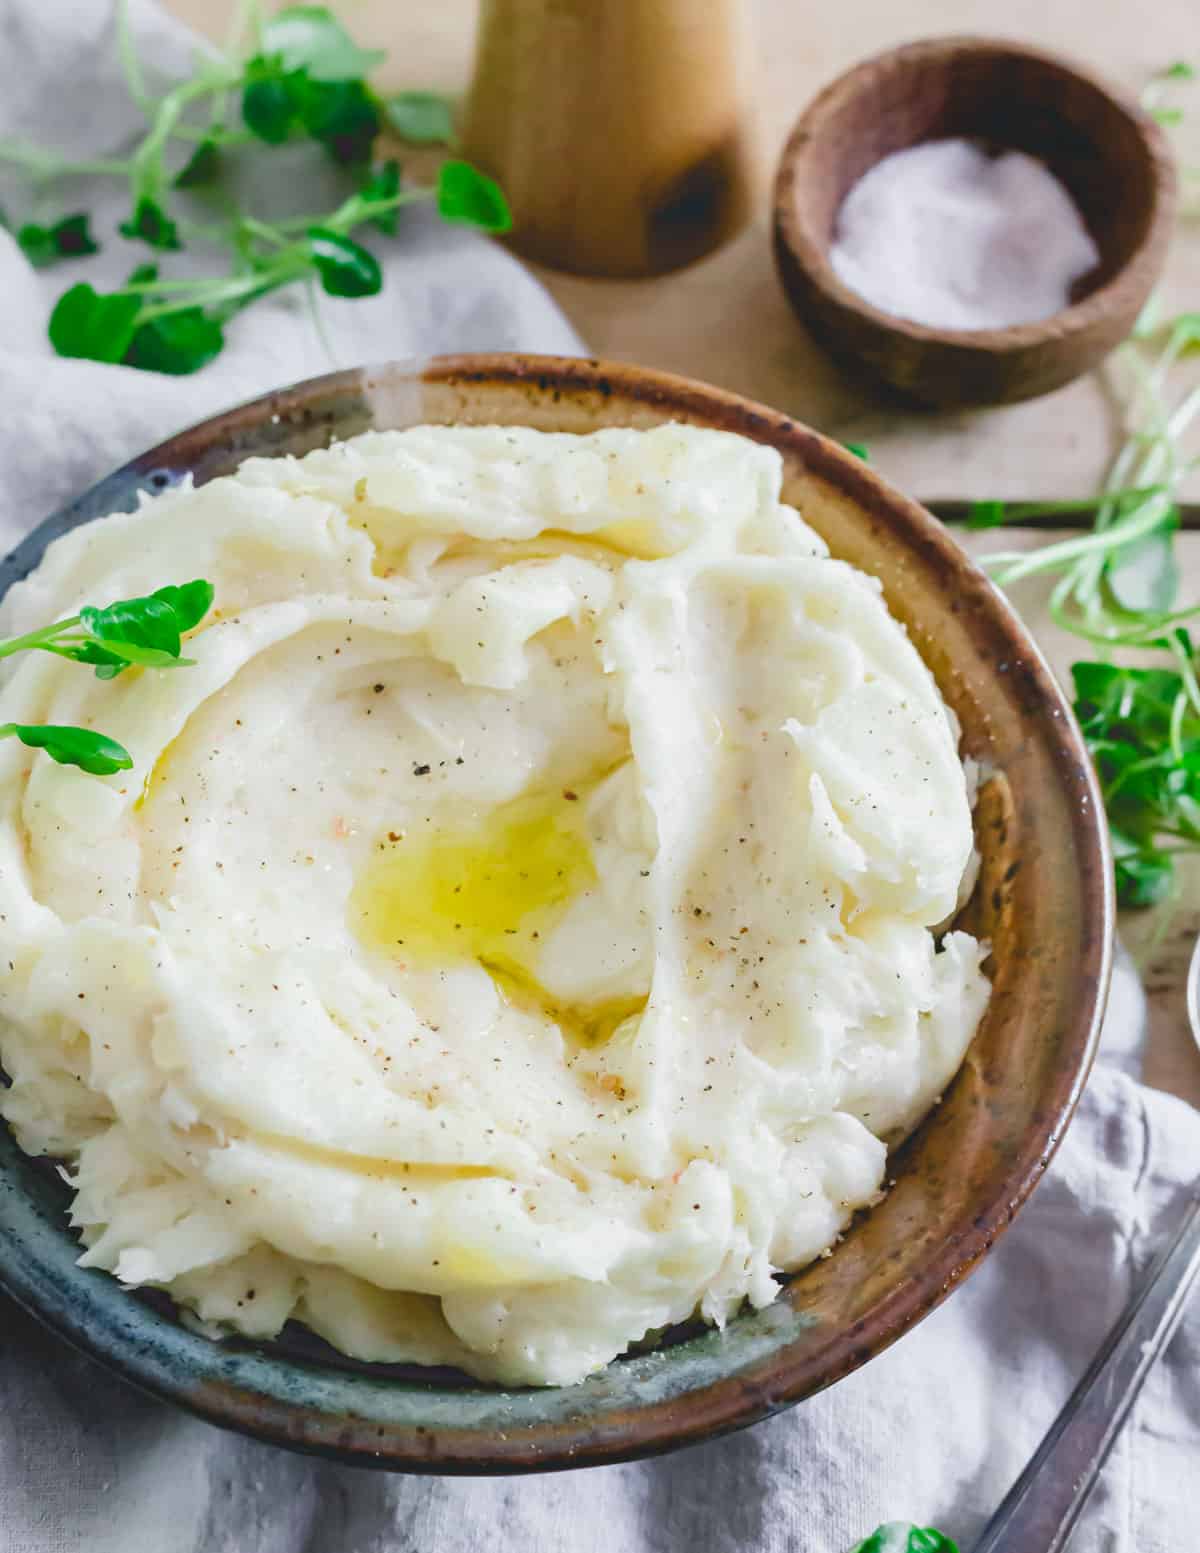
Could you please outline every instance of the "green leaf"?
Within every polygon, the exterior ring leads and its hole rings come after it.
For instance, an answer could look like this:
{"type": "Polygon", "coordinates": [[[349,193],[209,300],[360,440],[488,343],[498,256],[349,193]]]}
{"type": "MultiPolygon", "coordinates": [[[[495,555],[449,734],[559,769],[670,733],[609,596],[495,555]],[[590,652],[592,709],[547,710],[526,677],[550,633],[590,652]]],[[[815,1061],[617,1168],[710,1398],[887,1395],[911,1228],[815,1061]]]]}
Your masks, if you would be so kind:
{"type": "Polygon", "coordinates": [[[199,624],[210,609],[215,591],[208,581],[199,578],[185,584],[165,586],[149,596],[120,600],[102,608],[86,607],[78,615],[0,643],[0,658],[22,651],[40,650],[95,667],[98,678],[111,679],[131,664],[150,667],[178,667],[193,661],[179,657],[182,634],[199,624]]]}
{"type": "Polygon", "coordinates": [[[403,139],[416,145],[449,144],[453,137],[453,112],[450,100],[439,94],[422,91],[405,91],[386,99],[384,109],[389,125],[403,139]]]}
{"type": "Polygon", "coordinates": [[[15,736],[27,747],[44,750],[58,764],[75,766],[88,773],[96,775],[109,775],[132,768],[133,759],[119,743],[91,730],[68,726],[10,724],[0,726],[0,737],[15,736]]]}
{"type": "Polygon", "coordinates": [[[131,271],[125,282],[126,287],[152,283],[158,279],[159,271],[159,266],[151,261],[138,265],[131,271]]]}
{"type": "Polygon", "coordinates": [[[449,222],[470,225],[490,233],[501,233],[511,229],[512,218],[505,196],[497,183],[467,162],[452,159],[444,162],[439,170],[437,189],[437,208],[442,218],[449,222]]]}
{"type": "Polygon", "coordinates": [[[176,657],[180,650],[181,627],[173,600],[153,594],[114,601],[105,607],[84,607],[80,612],[80,621],[84,629],[95,638],[134,643],[147,647],[158,648],[176,657]]]}
{"type": "Polygon", "coordinates": [[[94,640],[78,640],[51,641],[44,644],[44,650],[69,660],[93,666],[97,677],[105,680],[114,678],[130,666],[131,660],[119,652],[94,640]]]}
{"type": "Polygon", "coordinates": [[[46,267],[62,259],[90,255],[100,251],[89,230],[89,218],[86,212],[68,215],[50,227],[29,223],[22,226],[16,234],[18,244],[32,264],[39,268],[46,267]]]}
{"type": "Polygon", "coordinates": [[[149,320],[136,329],[123,360],[129,365],[145,370],[174,375],[185,375],[197,371],[219,354],[225,344],[221,324],[206,315],[200,307],[190,307],[149,320]]]}
{"type": "Polygon", "coordinates": [[[864,462],[870,462],[870,457],[869,450],[865,444],[847,441],[843,443],[844,447],[855,456],[864,462]]]}
{"type": "Polygon", "coordinates": [[[1072,665],[1071,670],[1075,693],[1077,716],[1085,722],[1099,714],[1107,718],[1124,715],[1121,709],[1131,707],[1133,691],[1132,672],[1110,663],[1083,661],[1072,665]]]}
{"type": "Polygon", "coordinates": [[[260,49],[263,54],[276,58],[285,72],[304,71],[313,82],[339,82],[361,80],[387,56],[381,51],[360,49],[328,8],[315,5],[294,5],[286,8],[267,20],[262,29],[260,49]]]}
{"type": "Polygon", "coordinates": [[[48,330],[50,340],[59,355],[115,363],[123,358],[135,331],[135,321],[141,306],[139,298],[120,294],[99,294],[90,284],[80,283],[63,293],[51,314],[48,330]]]}
{"type": "Polygon", "coordinates": [[[151,247],[162,250],[177,250],[181,247],[176,226],[159,203],[151,198],[144,196],[138,199],[132,218],[118,226],[119,233],[131,239],[144,241],[151,247]]]}
{"type": "Polygon", "coordinates": [[[1191,81],[1196,78],[1196,69],[1189,62],[1180,60],[1174,62],[1159,73],[1161,79],[1174,79],[1191,81]]]}
{"type": "Polygon", "coordinates": [[[375,99],[361,81],[316,81],[299,76],[293,89],[301,122],[306,132],[322,145],[340,165],[353,165],[369,161],[373,145],[380,128],[380,114],[375,99]]]}
{"type": "Polygon", "coordinates": [[[114,679],[123,667],[132,666],[170,669],[194,665],[195,660],[184,658],[162,649],[146,647],[114,638],[106,640],[103,650],[113,662],[96,662],[96,674],[99,679],[114,679]]]}
{"type": "Polygon", "coordinates": [[[1151,848],[1137,849],[1132,846],[1124,855],[1114,856],[1115,885],[1118,905],[1124,909],[1142,909],[1159,904],[1170,894],[1174,880],[1174,864],[1171,856],[1151,848]]]}
{"type": "Polygon", "coordinates": [[[1172,351],[1182,354],[1200,346],[1200,312],[1185,312],[1172,317],[1170,325],[1168,347],[1172,351]]]}
{"type": "Polygon", "coordinates": [[[35,268],[47,267],[55,262],[58,257],[50,233],[50,229],[33,223],[26,223],[20,227],[16,235],[16,240],[24,255],[35,268]]]}
{"type": "Polygon", "coordinates": [[[248,62],[242,102],[243,120],[255,135],[271,143],[281,143],[298,123],[343,166],[367,161],[381,124],[378,103],[362,78],[384,55],[359,50],[330,11],[318,6],[292,6],[268,21],[263,30],[262,51],[248,62]]]}
{"type": "Polygon", "coordinates": [[[1180,576],[1175,554],[1174,535],[1179,523],[1177,510],[1172,509],[1174,520],[1142,541],[1115,554],[1109,564],[1107,572],[1108,583],[1113,595],[1122,608],[1137,613],[1165,613],[1172,608],[1178,593],[1180,576]]]}
{"type": "MultiPolygon", "coordinates": [[[[360,197],[365,201],[375,202],[392,199],[400,192],[401,180],[399,163],[392,159],[373,169],[360,188],[360,197]]],[[[387,235],[394,235],[397,229],[399,210],[393,209],[371,218],[372,224],[387,235]]]]}
{"type": "Polygon", "coordinates": [[[278,145],[286,140],[298,118],[298,108],[293,83],[277,75],[266,74],[256,75],[251,71],[242,95],[242,115],[246,128],[263,141],[278,145]]]}
{"type": "Polygon", "coordinates": [[[156,667],[174,666],[180,661],[181,635],[199,623],[207,613],[213,598],[212,584],[200,579],[182,585],[165,587],[148,596],[120,600],[102,608],[86,607],[80,611],[80,624],[93,640],[80,644],[68,654],[95,666],[99,678],[113,678],[131,663],[156,667]]]}
{"type": "Polygon", "coordinates": [[[957,1553],[957,1545],[950,1539],[932,1528],[923,1528],[904,1522],[891,1522],[880,1526],[867,1538],[855,1546],[850,1553],[957,1553]]]}
{"type": "Polygon", "coordinates": [[[178,631],[182,634],[198,626],[208,613],[212,605],[215,591],[212,583],[202,578],[180,585],[168,585],[155,591],[151,597],[167,603],[174,613],[178,631]]]}
{"type": "MultiPolygon", "coordinates": [[[[1127,908],[1153,906],[1169,895],[1174,879],[1174,857],[1159,847],[1156,837],[1165,832],[1194,844],[1200,836],[1200,722],[1180,673],[1157,669],[1134,669],[1108,663],[1083,662],[1072,665],[1076,712],[1103,788],[1111,836],[1118,903],[1127,908]]],[[[1191,639],[1179,639],[1178,648],[1192,662],[1191,639]]]]}
{"type": "Polygon", "coordinates": [[[58,256],[63,258],[87,256],[99,252],[100,248],[93,238],[89,228],[89,215],[85,212],[79,212],[65,217],[51,227],[50,232],[58,256]]]}
{"type": "Polygon", "coordinates": [[[378,293],[382,285],[382,275],[378,262],[368,250],[352,240],[329,229],[314,227],[307,232],[309,249],[323,289],[334,297],[357,298],[378,293]]]}
{"type": "Polygon", "coordinates": [[[921,1528],[913,1526],[909,1532],[907,1553],[957,1553],[957,1546],[952,1540],[933,1528],[921,1528]]]}
{"type": "Polygon", "coordinates": [[[202,186],[215,181],[221,171],[221,152],[215,140],[207,138],[199,142],[186,163],[175,176],[173,182],[176,188],[186,188],[202,186]]]}

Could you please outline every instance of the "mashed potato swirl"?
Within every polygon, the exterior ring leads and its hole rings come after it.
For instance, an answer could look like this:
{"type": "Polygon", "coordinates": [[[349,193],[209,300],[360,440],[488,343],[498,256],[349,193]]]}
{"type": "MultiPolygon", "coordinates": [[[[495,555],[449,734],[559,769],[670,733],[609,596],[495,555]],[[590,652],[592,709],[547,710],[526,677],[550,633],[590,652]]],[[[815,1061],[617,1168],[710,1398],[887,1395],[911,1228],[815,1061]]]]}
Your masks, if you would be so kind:
{"type": "Polygon", "coordinates": [[[11,1080],[0,1107],[24,1149],[68,1160],[85,1264],[167,1289],[211,1331],[270,1336],[294,1316],[356,1358],[450,1363],[502,1383],[574,1383],[650,1332],[700,1311],[715,1322],[776,1295],[775,1275],[816,1258],[882,1187],[887,1143],[912,1128],[956,1070],[988,997],[978,942],[934,930],[952,914],[973,853],[969,794],[951,714],[873,579],[835,559],[781,498],[779,455],[731,434],[673,426],[576,436],[483,426],[366,434],[301,459],[249,460],[234,477],[170,492],[61,538],[0,609],[4,635],[193,576],[213,580],[217,609],[187,643],[195,667],[98,681],[84,667],[33,653],[5,665],[0,717],[97,726],[132,751],[135,770],[98,780],[9,742],[0,746],[0,1057],[11,1080]]]}

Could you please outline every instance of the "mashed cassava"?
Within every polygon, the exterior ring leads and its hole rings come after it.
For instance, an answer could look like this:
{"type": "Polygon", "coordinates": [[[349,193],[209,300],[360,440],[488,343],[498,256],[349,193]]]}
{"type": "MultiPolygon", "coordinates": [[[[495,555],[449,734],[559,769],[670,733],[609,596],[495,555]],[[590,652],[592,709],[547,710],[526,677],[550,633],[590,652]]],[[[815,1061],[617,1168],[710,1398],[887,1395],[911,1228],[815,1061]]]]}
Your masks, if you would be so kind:
{"type": "Polygon", "coordinates": [[[249,460],[234,477],[171,492],[61,538],[0,611],[4,635],[194,576],[214,582],[217,608],[186,645],[195,666],[99,681],[83,666],[33,652],[6,664],[0,718],[94,726],[126,745],[136,769],[98,780],[9,741],[0,746],[0,1056],[11,1081],[0,1107],[24,1149],[67,1161],[86,1264],[168,1290],[211,1331],[269,1335],[294,1316],[357,1358],[450,1363],[501,1383],[573,1383],[651,1331],[699,1312],[717,1323],[825,1250],[884,1182],[886,1146],[920,1119],[957,1068],[988,996],[976,940],[934,931],[952,914],[972,858],[970,798],[951,714],[873,579],[837,560],[780,498],[780,456],[731,434],[674,426],[576,436],[491,427],[370,433],[300,459],[249,460]]]}

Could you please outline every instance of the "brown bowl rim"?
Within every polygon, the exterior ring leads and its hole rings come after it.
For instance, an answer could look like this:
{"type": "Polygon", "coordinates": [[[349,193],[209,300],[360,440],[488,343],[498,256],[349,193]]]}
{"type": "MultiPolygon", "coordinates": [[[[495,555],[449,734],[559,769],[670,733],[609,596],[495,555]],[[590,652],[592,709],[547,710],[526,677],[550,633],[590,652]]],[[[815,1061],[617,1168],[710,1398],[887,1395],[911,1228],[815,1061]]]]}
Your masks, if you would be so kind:
{"type": "Polygon", "coordinates": [[[920,40],[888,49],[857,63],[823,88],[796,121],[780,153],[773,188],[773,221],[775,238],[824,298],[872,323],[876,328],[915,342],[961,348],[1002,356],[1077,336],[1126,307],[1129,290],[1140,290],[1147,270],[1157,273],[1169,243],[1177,206],[1178,180],[1174,158],[1162,127],[1128,94],[1071,57],[999,37],[965,34],[920,40]],[[822,131],[830,109],[861,90],[866,79],[883,64],[933,61],[984,53],[1051,65],[1104,97],[1134,125],[1145,155],[1153,193],[1152,217],[1140,243],[1107,282],[1068,307],[1043,319],[998,329],[954,330],[930,327],[878,309],[839,279],[822,246],[801,216],[794,189],[798,164],[822,131]]]}
{"type": "Polygon", "coordinates": [[[1111,960],[1114,911],[1110,856],[1097,781],[1066,699],[1013,608],[928,511],[893,488],[839,444],[781,413],[705,383],[637,366],[576,358],[500,353],[447,356],[344,370],[273,391],[187,428],[139,456],[42,526],[52,534],[110,510],[96,500],[137,480],[145,489],[161,489],[164,473],[188,471],[218,443],[237,451],[244,435],[267,423],[320,423],[322,404],[362,408],[419,384],[505,387],[552,397],[574,394],[620,399],[732,431],[788,452],[854,504],[882,511],[907,549],[948,580],[982,590],[991,606],[979,612],[999,661],[1020,668],[1022,693],[1050,748],[1069,791],[1081,881],[1080,999],[1058,1035],[1062,1058],[1001,1184],[921,1272],[881,1300],[867,1317],[837,1334],[814,1355],[793,1344],[696,1390],[654,1401],[602,1421],[592,1412],[523,1427],[518,1437],[467,1428],[380,1427],[368,1416],[329,1413],[228,1382],[165,1378],[136,1349],[114,1354],[93,1327],[40,1308],[28,1290],[10,1289],[28,1308],[74,1344],[149,1391],[216,1423],[262,1440],[360,1465],[404,1472],[462,1475],[552,1471],[645,1458],[704,1441],[761,1420],[835,1383],[884,1349],[936,1307],[982,1261],[1039,1182],[1059,1145],[1086,1083],[1098,1040],[1111,960]]]}

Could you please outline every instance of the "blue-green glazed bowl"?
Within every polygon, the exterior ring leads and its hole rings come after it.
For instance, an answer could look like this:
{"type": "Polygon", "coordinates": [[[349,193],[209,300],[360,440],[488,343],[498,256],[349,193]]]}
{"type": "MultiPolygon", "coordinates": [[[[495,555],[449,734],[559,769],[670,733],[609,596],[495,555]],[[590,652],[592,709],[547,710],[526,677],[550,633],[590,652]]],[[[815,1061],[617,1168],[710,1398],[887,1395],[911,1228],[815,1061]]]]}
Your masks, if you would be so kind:
{"type": "Polygon", "coordinates": [[[0,1126],[0,1284],[36,1317],[123,1377],[214,1422],[282,1445],[394,1471],[500,1474],[602,1464],[663,1452],[757,1421],[835,1382],[901,1335],[951,1291],[987,1251],[1038,1181],[1073,1111],[1094,1049],[1108,972],[1112,908],[1102,814],[1087,757],[1065,702],[1032,643],[1003,599],[924,510],[893,491],[838,445],[772,411],[699,384],[627,366],[507,355],[448,358],[339,373],[271,394],[184,432],[120,469],[45,522],[0,564],[0,595],[35,567],[54,537],[191,476],[199,483],[233,470],[245,456],[303,452],[364,430],[431,422],[487,422],[572,431],[683,420],[736,431],[780,449],[786,465],[785,493],[838,554],[880,577],[891,609],[906,625],[962,724],[964,749],[996,771],[976,814],[982,869],[969,924],[993,939],[993,998],[961,1071],[940,1104],[892,1160],[889,1195],[853,1225],[834,1253],[788,1281],[773,1307],[734,1319],[724,1331],[683,1330],[656,1351],[621,1358],[576,1387],[500,1391],[450,1371],[355,1364],[300,1330],[271,1343],[213,1342],[186,1329],[165,1297],[130,1295],[109,1275],[76,1267],[79,1248],[67,1225],[68,1191],[49,1163],[26,1158],[0,1126]]]}

